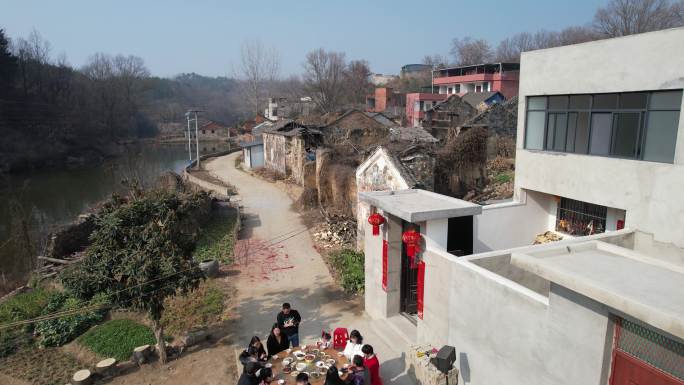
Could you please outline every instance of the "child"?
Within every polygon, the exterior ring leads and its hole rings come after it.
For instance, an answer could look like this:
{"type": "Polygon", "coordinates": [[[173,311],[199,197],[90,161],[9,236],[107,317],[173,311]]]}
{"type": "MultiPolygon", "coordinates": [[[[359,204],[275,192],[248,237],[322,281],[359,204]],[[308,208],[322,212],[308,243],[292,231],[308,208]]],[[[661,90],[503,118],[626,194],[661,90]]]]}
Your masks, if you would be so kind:
{"type": "Polygon", "coordinates": [[[321,336],[322,337],[318,340],[317,345],[319,349],[328,349],[331,347],[332,343],[332,338],[330,334],[323,330],[321,336]]]}

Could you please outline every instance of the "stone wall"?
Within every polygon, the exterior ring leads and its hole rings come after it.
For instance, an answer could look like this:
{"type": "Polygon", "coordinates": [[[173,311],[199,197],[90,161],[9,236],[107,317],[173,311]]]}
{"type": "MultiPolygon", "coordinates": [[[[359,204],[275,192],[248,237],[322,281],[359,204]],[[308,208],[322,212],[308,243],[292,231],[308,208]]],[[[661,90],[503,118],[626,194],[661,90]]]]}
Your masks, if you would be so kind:
{"type": "Polygon", "coordinates": [[[287,150],[287,138],[282,135],[263,133],[264,149],[264,165],[266,168],[283,175],[287,175],[287,166],[286,162],[287,150]]]}

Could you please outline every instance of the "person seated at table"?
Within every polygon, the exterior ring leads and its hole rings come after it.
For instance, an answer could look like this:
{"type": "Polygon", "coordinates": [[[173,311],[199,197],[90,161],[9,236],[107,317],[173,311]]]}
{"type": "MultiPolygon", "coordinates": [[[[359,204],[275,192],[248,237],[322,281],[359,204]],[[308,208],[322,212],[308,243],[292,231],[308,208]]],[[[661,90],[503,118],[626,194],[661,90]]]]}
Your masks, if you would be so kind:
{"type": "Polygon", "coordinates": [[[299,385],[310,385],[309,381],[309,377],[307,373],[302,373],[304,372],[300,373],[296,376],[296,384],[299,385]]]}
{"type": "Polygon", "coordinates": [[[323,330],[321,336],[321,338],[317,341],[317,345],[319,349],[328,349],[331,347],[332,343],[332,337],[330,334],[323,330]]]}
{"type": "Polygon", "coordinates": [[[324,385],[345,385],[345,383],[340,377],[338,368],[334,365],[333,365],[328,368],[324,385]]]}
{"type": "Polygon", "coordinates": [[[289,348],[289,341],[287,337],[282,332],[277,323],[274,323],[271,331],[267,339],[267,348],[269,356],[273,356],[289,348]]]}
{"type": "Polygon", "coordinates": [[[362,350],[363,342],[363,338],[358,330],[352,330],[349,336],[349,340],[346,345],[343,353],[346,358],[351,361],[355,355],[359,355],[363,356],[362,350]]]}
{"type": "Polygon", "coordinates": [[[259,385],[266,385],[270,384],[273,380],[273,373],[271,368],[263,368],[258,371],[258,373],[259,385]]]}
{"type": "Polygon", "coordinates": [[[239,359],[242,364],[246,366],[247,362],[261,362],[266,361],[268,357],[264,348],[258,336],[253,336],[247,348],[240,354],[239,359]]]}
{"type": "Polygon", "coordinates": [[[245,368],[239,379],[237,385],[259,385],[259,379],[256,373],[260,369],[260,364],[254,361],[250,361],[245,364],[245,368]]]}
{"type": "Polygon", "coordinates": [[[373,347],[367,344],[362,347],[362,351],[364,355],[364,365],[368,370],[370,375],[371,385],[382,385],[382,381],[379,370],[380,366],[377,356],[374,354],[373,347]]]}
{"type": "Polygon", "coordinates": [[[368,369],[364,365],[364,358],[360,355],[355,355],[352,360],[352,365],[349,369],[349,375],[347,381],[348,385],[370,385],[370,375],[368,369]]]}

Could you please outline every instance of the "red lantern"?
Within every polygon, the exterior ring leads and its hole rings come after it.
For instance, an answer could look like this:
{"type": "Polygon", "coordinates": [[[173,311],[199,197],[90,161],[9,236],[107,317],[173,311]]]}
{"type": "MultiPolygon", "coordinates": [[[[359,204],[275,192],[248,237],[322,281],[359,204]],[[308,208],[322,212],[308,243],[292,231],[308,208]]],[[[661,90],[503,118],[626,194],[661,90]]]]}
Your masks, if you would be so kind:
{"type": "Polygon", "coordinates": [[[413,269],[417,268],[416,260],[416,256],[420,251],[421,236],[420,233],[413,229],[405,231],[402,235],[402,240],[406,246],[406,251],[407,255],[410,259],[410,264],[413,269]]]}
{"type": "Polygon", "coordinates": [[[379,226],[383,224],[385,221],[384,217],[377,213],[374,213],[369,216],[368,220],[369,224],[373,225],[372,235],[375,236],[379,235],[379,226]]]}

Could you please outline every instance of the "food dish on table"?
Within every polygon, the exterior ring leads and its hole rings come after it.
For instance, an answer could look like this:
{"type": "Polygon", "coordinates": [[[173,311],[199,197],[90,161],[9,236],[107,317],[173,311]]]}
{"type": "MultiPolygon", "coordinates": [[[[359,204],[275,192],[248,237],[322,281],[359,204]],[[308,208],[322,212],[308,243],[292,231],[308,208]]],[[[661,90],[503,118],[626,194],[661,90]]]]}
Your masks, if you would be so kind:
{"type": "Polygon", "coordinates": [[[285,367],[282,369],[285,374],[286,372],[286,374],[291,372],[293,370],[289,367],[285,367]]]}
{"type": "Polygon", "coordinates": [[[304,363],[298,363],[296,366],[297,371],[301,371],[300,372],[304,370],[305,369],[307,365],[304,363]]]}
{"type": "Polygon", "coordinates": [[[293,371],[289,374],[293,377],[297,377],[297,375],[301,372],[295,371],[293,371]]]}
{"type": "Polygon", "coordinates": [[[283,366],[287,366],[291,364],[293,360],[292,359],[288,357],[288,358],[283,359],[283,366]]]}
{"type": "Polygon", "coordinates": [[[315,355],[311,354],[306,354],[308,355],[305,355],[304,359],[308,362],[313,362],[315,358],[315,355]]]}
{"type": "Polygon", "coordinates": [[[333,359],[328,359],[324,362],[328,365],[331,366],[335,364],[337,362],[333,359]]]}

